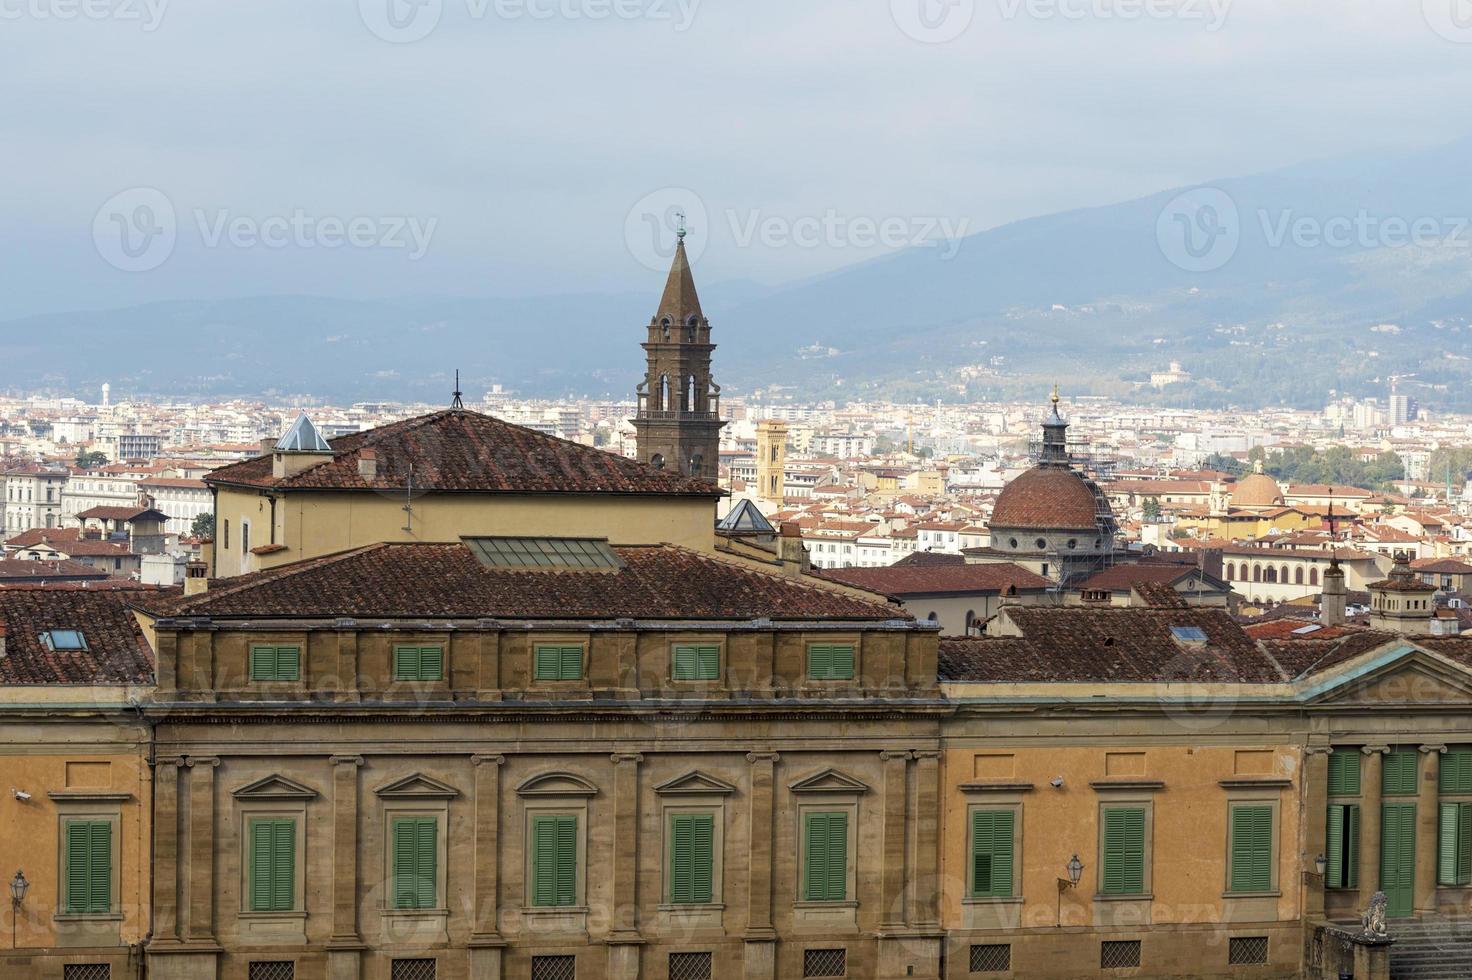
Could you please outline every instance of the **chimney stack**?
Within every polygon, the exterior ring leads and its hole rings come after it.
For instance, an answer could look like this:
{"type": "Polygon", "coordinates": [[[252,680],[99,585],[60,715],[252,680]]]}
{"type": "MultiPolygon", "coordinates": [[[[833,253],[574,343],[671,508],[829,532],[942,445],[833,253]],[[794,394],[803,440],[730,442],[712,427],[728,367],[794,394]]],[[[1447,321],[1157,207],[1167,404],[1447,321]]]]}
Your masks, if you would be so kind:
{"type": "Polygon", "coordinates": [[[208,588],[208,571],[209,567],[204,561],[189,561],[186,566],[186,573],[184,585],[184,596],[193,596],[205,593],[208,588]]]}
{"type": "Polygon", "coordinates": [[[360,477],[365,481],[371,483],[377,479],[377,467],[376,450],[369,448],[359,450],[358,457],[358,468],[360,477]]]}
{"type": "Polygon", "coordinates": [[[1320,612],[1320,623],[1326,626],[1342,626],[1346,620],[1347,593],[1344,573],[1335,556],[1331,561],[1330,566],[1324,573],[1320,612]]]}
{"type": "Polygon", "coordinates": [[[784,574],[790,577],[798,577],[810,571],[811,567],[808,554],[802,541],[800,525],[794,522],[786,522],[781,525],[778,543],[778,555],[783,567],[784,574]]]}

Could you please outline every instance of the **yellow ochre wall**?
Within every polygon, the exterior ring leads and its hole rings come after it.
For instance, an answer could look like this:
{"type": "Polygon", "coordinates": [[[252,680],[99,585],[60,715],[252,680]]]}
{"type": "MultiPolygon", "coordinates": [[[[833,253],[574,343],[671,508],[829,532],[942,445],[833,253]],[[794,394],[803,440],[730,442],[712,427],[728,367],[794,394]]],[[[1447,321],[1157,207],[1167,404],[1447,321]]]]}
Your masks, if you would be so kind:
{"type": "Polygon", "coordinates": [[[6,919],[13,915],[8,882],[19,869],[31,884],[15,924],[14,946],[10,928],[0,929],[0,948],[28,951],[46,948],[59,956],[80,948],[114,950],[125,957],[127,944],[140,942],[148,931],[148,890],[150,773],[145,760],[147,734],[141,727],[97,721],[85,723],[12,723],[4,727],[0,758],[0,866],[4,870],[6,919]],[[94,817],[117,814],[119,865],[113,868],[119,918],[73,921],[55,919],[64,898],[59,879],[63,872],[62,819],[70,815],[94,817]],[[30,794],[30,800],[17,800],[12,788],[30,794]]]}
{"type": "MultiPolygon", "coordinates": [[[[1014,890],[1023,897],[1021,928],[1054,927],[1058,919],[1058,878],[1067,878],[1066,864],[1075,851],[1085,866],[1079,886],[1062,894],[1064,925],[1111,925],[1109,909],[1122,903],[1093,901],[1099,887],[1099,812],[1102,804],[1146,799],[1153,808],[1153,832],[1147,838],[1147,892],[1153,894],[1148,921],[1155,925],[1221,922],[1227,916],[1240,921],[1295,920],[1299,904],[1298,858],[1300,827],[1297,799],[1300,750],[1290,745],[1140,745],[1007,747],[982,745],[949,749],[943,755],[943,926],[964,929],[963,902],[968,888],[969,836],[967,808],[1022,800],[1014,890]],[[1227,890],[1228,802],[1249,795],[1278,801],[1278,898],[1223,899],[1227,890]],[[1129,780],[1162,782],[1161,788],[1150,790],[1097,790],[1090,783],[1129,780]],[[1221,780],[1292,779],[1290,786],[1228,790],[1221,780]],[[1032,788],[1009,796],[1005,791],[963,792],[967,784],[1032,784],[1032,788]],[[1050,781],[1062,775],[1063,787],[1055,789],[1050,781]]],[[[974,915],[971,928],[985,928],[974,915]]]]}
{"type": "Polygon", "coordinates": [[[453,542],[466,535],[608,538],[614,544],[673,544],[708,552],[715,550],[715,498],[619,495],[426,494],[413,499],[412,531],[407,531],[403,498],[367,493],[293,492],[277,497],[275,543],[287,545],[285,550],[265,555],[241,555],[241,520],[250,521],[252,549],[272,543],[270,501],[264,492],[221,487],[216,491],[216,577],[228,577],[380,542],[453,542]],[[230,525],[228,548],[223,534],[226,520],[230,525]]]}

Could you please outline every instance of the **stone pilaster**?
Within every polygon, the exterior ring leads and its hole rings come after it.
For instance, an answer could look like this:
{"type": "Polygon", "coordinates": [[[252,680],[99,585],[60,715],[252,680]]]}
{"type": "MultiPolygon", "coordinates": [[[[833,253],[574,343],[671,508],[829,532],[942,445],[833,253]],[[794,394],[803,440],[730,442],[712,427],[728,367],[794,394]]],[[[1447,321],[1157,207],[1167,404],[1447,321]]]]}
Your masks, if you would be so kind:
{"type": "Polygon", "coordinates": [[[611,870],[613,881],[613,905],[609,937],[608,980],[637,980],[639,973],[639,946],[644,941],[639,933],[638,910],[639,827],[638,768],[644,757],[637,753],[614,753],[611,757],[614,767],[614,853],[611,870]]]}
{"type": "Polygon", "coordinates": [[[342,621],[337,636],[337,650],[335,670],[337,676],[335,686],[339,700],[347,702],[360,701],[359,654],[358,633],[356,624],[351,621],[342,621]]]}
{"type": "Polygon", "coordinates": [[[1447,745],[1421,745],[1422,760],[1418,785],[1415,884],[1415,899],[1414,908],[1417,913],[1432,913],[1437,908],[1437,852],[1439,837],[1439,775],[1441,756],[1447,752],[1447,745]]]}
{"type": "Polygon", "coordinates": [[[1383,759],[1389,750],[1387,746],[1365,746],[1362,750],[1364,758],[1361,775],[1361,795],[1359,883],[1360,904],[1362,909],[1367,907],[1371,898],[1380,887],[1380,852],[1381,844],[1383,759]]]}
{"type": "Polygon", "coordinates": [[[358,850],[359,770],[364,764],[363,757],[355,755],[330,756],[333,769],[332,804],[333,808],[332,863],[332,934],[327,944],[329,980],[358,980],[361,974],[361,952],[365,947],[358,928],[358,905],[359,885],[358,850]]]}
{"type": "Polygon", "coordinates": [[[773,852],[775,789],[775,767],[780,758],[776,752],[753,752],[745,756],[751,767],[749,803],[750,807],[748,867],[748,919],[745,935],[743,980],[774,980],[776,935],[772,920],[773,884],[773,852]]]}
{"type": "Polygon", "coordinates": [[[476,755],[471,758],[474,769],[475,844],[474,859],[474,926],[469,942],[472,980],[499,980],[502,976],[502,954],[505,943],[499,928],[500,808],[500,776],[505,757],[501,755],[476,755]]]}
{"type": "Polygon", "coordinates": [[[189,827],[189,908],[186,936],[191,943],[214,943],[215,849],[215,776],[220,760],[214,757],[196,756],[188,759],[190,792],[188,821],[189,827]]]}
{"type": "Polygon", "coordinates": [[[940,925],[939,903],[940,885],[940,752],[932,750],[914,751],[916,774],[915,809],[916,867],[913,877],[916,887],[913,902],[912,924],[924,930],[938,930],[940,925]]]}
{"type": "Polygon", "coordinates": [[[501,700],[501,654],[503,643],[503,635],[498,623],[493,620],[482,620],[478,625],[475,642],[477,653],[477,679],[478,699],[483,700],[501,700]]]}
{"type": "Polygon", "coordinates": [[[182,760],[175,758],[160,758],[155,762],[154,779],[154,806],[153,829],[154,834],[153,909],[154,943],[176,943],[181,940],[179,898],[181,894],[179,871],[180,835],[179,783],[182,760]]]}
{"type": "Polygon", "coordinates": [[[881,751],[884,779],[883,802],[883,833],[881,859],[882,889],[881,932],[902,931],[908,920],[906,913],[906,861],[907,855],[906,822],[908,814],[908,767],[912,754],[908,751],[881,751]]]}
{"type": "Polygon", "coordinates": [[[1304,869],[1304,900],[1305,918],[1312,920],[1321,918],[1325,911],[1325,878],[1317,873],[1314,862],[1321,855],[1327,856],[1327,822],[1329,757],[1333,750],[1326,746],[1310,746],[1305,749],[1301,788],[1305,805],[1303,838],[1304,848],[1300,856],[1300,867],[1304,869]]]}

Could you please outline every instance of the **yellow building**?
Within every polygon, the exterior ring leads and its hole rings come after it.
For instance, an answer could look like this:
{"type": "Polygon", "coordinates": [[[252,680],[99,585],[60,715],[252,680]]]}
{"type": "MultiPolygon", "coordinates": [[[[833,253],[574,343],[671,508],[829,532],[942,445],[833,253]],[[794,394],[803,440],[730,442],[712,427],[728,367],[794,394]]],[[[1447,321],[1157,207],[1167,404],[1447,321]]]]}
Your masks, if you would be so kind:
{"type": "Polygon", "coordinates": [[[139,977],[149,922],[150,805],[149,730],[136,707],[152,688],[151,652],[126,602],[129,592],[59,587],[0,588],[0,787],[0,861],[11,895],[8,928],[0,932],[0,975],[31,980],[116,980],[139,977]]]}
{"type": "Polygon", "coordinates": [[[462,409],[452,409],[339,438],[329,444],[303,415],[266,455],[217,469],[205,478],[215,497],[214,575],[228,577],[329,554],[370,542],[453,542],[466,535],[602,538],[617,544],[671,543],[707,552],[715,548],[715,503],[721,492],[714,484],[670,470],[663,470],[462,409]]]}

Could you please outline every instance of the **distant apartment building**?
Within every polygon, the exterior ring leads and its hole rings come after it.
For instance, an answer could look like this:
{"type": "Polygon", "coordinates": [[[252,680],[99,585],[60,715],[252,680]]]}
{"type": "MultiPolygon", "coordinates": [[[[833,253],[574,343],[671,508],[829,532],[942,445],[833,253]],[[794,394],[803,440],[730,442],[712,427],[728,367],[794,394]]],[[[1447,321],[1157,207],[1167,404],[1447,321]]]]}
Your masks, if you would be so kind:
{"type": "Polygon", "coordinates": [[[114,472],[110,466],[106,471],[91,471],[74,474],[67,482],[61,497],[61,519],[72,526],[78,523],[76,515],[96,507],[129,507],[137,504],[139,475],[133,472],[114,472]]]}
{"type": "Polygon", "coordinates": [[[133,433],[117,435],[117,459],[122,460],[137,461],[150,460],[162,454],[163,440],[161,436],[149,434],[133,433]]]}
{"type": "Polygon", "coordinates": [[[63,494],[68,478],[67,471],[36,468],[18,468],[3,472],[3,509],[0,513],[0,537],[8,536],[33,528],[51,528],[60,526],[63,494]]]}
{"type": "Polygon", "coordinates": [[[812,437],[810,451],[817,454],[837,457],[843,459],[873,456],[875,438],[871,435],[865,435],[853,433],[818,433],[812,437]]]}
{"type": "Polygon", "coordinates": [[[201,479],[166,478],[157,477],[139,481],[137,489],[153,500],[153,505],[167,516],[166,528],[168,532],[180,535],[190,535],[195,518],[213,512],[213,495],[201,479]]]}

